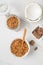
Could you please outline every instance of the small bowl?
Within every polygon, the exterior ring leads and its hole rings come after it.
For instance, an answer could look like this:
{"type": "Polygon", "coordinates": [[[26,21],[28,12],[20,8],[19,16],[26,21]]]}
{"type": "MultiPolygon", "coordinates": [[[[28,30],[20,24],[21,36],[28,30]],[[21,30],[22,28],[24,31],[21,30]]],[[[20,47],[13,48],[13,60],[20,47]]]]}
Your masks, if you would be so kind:
{"type": "MultiPolygon", "coordinates": [[[[21,57],[19,57],[15,55],[12,53],[15,57],[20,58],[24,58],[29,54],[30,50],[30,46],[27,40],[24,41],[27,43],[28,47],[28,51],[29,52],[25,53],[26,54],[21,57]]],[[[18,39],[22,39],[20,38],[15,38],[18,39]]]]}
{"type": "Polygon", "coordinates": [[[7,17],[7,20],[12,16],[16,17],[18,20],[18,26],[16,28],[12,29],[8,27],[9,29],[17,31],[21,28],[20,27],[21,23],[19,17],[15,15],[11,14],[9,14],[5,17],[7,17]]]}

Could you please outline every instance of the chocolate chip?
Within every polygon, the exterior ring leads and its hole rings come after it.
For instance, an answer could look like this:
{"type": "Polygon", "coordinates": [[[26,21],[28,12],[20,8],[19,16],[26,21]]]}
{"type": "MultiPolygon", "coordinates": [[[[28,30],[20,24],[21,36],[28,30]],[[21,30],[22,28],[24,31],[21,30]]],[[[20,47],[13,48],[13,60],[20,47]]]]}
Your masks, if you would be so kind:
{"type": "Polygon", "coordinates": [[[39,47],[35,47],[34,51],[35,49],[35,52],[38,48],[39,47]]]}

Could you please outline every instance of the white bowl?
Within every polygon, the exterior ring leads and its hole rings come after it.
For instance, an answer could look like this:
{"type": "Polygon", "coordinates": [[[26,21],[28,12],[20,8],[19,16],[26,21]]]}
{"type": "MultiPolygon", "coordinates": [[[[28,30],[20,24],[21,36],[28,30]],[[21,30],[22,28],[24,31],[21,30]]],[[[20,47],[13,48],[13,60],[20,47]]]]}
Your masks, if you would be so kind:
{"type": "Polygon", "coordinates": [[[26,6],[25,9],[25,17],[27,21],[32,22],[32,21],[35,22],[39,21],[41,19],[42,15],[42,9],[40,5],[38,3],[32,2],[33,3],[28,3],[30,4],[26,6]]]}
{"type": "MultiPolygon", "coordinates": [[[[12,55],[18,58],[24,58],[29,54],[30,50],[30,46],[28,41],[26,40],[24,41],[27,43],[28,47],[28,51],[29,52],[25,53],[26,54],[21,57],[15,56],[12,52],[12,55]]],[[[15,38],[18,39],[22,39],[20,38],[15,38]]]]}

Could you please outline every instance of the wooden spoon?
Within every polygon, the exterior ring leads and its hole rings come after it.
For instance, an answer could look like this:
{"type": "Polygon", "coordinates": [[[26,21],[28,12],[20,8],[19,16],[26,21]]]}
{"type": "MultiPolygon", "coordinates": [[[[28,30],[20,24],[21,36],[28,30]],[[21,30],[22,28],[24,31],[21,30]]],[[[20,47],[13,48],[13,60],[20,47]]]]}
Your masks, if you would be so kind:
{"type": "Polygon", "coordinates": [[[27,29],[25,27],[23,37],[23,41],[25,41],[25,40],[27,29]]]}

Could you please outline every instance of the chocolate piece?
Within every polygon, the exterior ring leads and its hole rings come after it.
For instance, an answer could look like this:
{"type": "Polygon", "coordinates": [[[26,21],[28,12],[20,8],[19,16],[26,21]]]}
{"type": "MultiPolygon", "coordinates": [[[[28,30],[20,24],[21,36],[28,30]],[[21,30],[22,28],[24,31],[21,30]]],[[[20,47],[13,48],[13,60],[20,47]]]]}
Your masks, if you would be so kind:
{"type": "Polygon", "coordinates": [[[32,40],[28,43],[33,46],[35,44],[34,40],[32,40]]]}
{"type": "Polygon", "coordinates": [[[43,28],[39,27],[37,27],[32,33],[35,37],[39,39],[40,38],[42,37],[43,33],[43,28]]]}
{"type": "Polygon", "coordinates": [[[35,47],[34,51],[35,49],[35,52],[38,48],[39,47],[35,47]]]}
{"type": "Polygon", "coordinates": [[[43,28],[39,28],[38,30],[39,34],[42,34],[43,36],[43,28]]]}
{"type": "Polygon", "coordinates": [[[32,32],[35,37],[39,39],[42,35],[43,34],[40,34],[34,30],[33,32],[32,32]]]}

